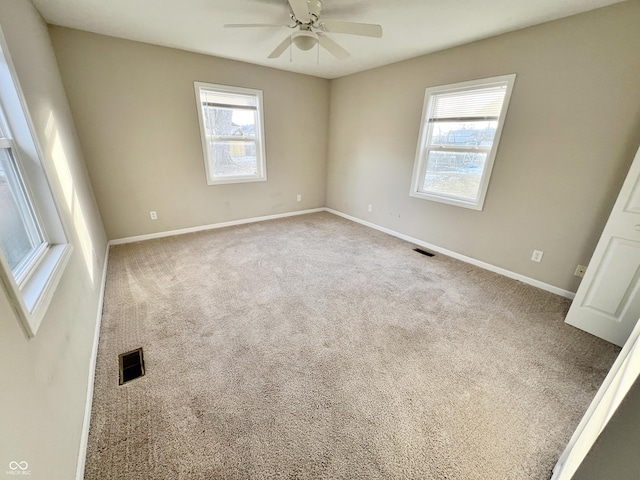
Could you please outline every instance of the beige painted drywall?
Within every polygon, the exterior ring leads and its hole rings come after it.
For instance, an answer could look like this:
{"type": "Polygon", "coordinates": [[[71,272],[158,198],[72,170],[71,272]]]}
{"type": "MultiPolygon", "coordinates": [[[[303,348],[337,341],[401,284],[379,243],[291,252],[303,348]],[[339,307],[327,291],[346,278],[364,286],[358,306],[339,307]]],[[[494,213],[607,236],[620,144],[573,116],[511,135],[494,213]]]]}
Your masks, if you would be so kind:
{"type": "Polygon", "coordinates": [[[49,28],[107,234],[112,239],[324,206],[328,108],[328,80],[321,79],[193,53],[58,27],[49,28]],[[264,182],[209,186],[206,182],[193,82],[198,81],[253,88],[263,90],[268,181],[264,182]],[[159,220],[151,221],[149,210],[157,211],[159,220]],[[296,194],[302,194],[302,201],[297,203],[296,194]]]}
{"type": "Polygon", "coordinates": [[[27,339],[14,312],[11,308],[5,291],[0,286],[0,477],[4,477],[11,461],[26,461],[31,475],[25,478],[48,480],[66,480],[74,478],[82,430],[91,354],[105,255],[106,237],[94,199],[46,26],[29,0],[0,0],[0,23],[24,93],[37,138],[44,153],[43,161],[69,238],[75,249],[36,337],[27,339]]]}
{"type": "Polygon", "coordinates": [[[330,125],[328,158],[327,203],[329,207],[453,251],[574,292],[580,281],[572,275],[577,265],[588,262],[640,140],[640,2],[632,1],[331,81],[330,125]],[[484,208],[481,212],[409,197],[424,91],[427,87],[516,72],[517,77],[484,208]],[[545,251],[542,263],[530,262],[533,249],[545,251]],[[373,204],[373,212],[367,212],[367,204],[373,204]]]}
{"type": "Polygon", "coordinates": [[[640,476],[640,381],[637,380],[601,434],[574,476],[572,480],[637,480],[640,476]]]}

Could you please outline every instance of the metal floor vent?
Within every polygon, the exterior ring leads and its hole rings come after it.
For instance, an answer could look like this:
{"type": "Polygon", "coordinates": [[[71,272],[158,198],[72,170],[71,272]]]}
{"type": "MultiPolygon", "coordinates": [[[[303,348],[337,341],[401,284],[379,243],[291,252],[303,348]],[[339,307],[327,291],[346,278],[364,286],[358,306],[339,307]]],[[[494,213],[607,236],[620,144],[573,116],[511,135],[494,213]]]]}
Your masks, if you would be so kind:
{"type": "Polygon", "coordinates": [[[413,249],[413,250],[423,255],[430,257],[434,257],[435,255],[436,254],[417,248],[413,249]]]}
{"type": "Polygon", "coordinates": [[[119,355],[119,384],[121,385],[144,375],[145,373],[143,353],[142,347],[138,349],[125,353],[119,355]]]}

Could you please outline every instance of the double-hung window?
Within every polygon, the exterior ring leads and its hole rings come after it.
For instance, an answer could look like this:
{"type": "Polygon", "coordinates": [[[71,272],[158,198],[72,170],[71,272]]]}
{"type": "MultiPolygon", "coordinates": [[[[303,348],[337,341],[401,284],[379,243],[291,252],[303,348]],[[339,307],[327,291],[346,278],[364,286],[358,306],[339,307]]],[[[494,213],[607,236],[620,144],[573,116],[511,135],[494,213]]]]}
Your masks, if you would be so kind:
{"type": "Polygon", "coordinates": [[[209,185],[228,183],[263,181],[267,179],[266,172],[262,102],[262,92],[258,90],[195,82],[196,98],[198,106],[198,113],[207,180],[209,185]]]}
{"type": "Polygon", "coordinates": [[[71,252],[71,246],[68,242],[49,186],[24,100],[3,38],[0,31],[0,279],[9,295],[10,301],[28,336],[35,335],[41,323],[71,252]]]}
{"type": "Polygon", "coordinates": [[[513,74],[503,76],[449,85],[427,88],[423,108],[422,121],[415,162],[410,195],[416,197],[478,210],[482,209],[515,77],[513,74]]]}

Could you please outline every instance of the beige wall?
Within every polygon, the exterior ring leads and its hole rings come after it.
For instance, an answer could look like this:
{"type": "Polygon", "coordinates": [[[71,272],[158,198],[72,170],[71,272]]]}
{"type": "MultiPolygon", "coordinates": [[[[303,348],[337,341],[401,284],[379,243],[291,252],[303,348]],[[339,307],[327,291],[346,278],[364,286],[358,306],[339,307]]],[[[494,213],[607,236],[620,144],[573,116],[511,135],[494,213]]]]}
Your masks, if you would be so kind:
{"type": "Polygon", "coordinates": [[[89,369],[105,254],[106,239],[86,171],[46,26],[29,0],[0,0],[0,23],[25,96],[38,140],[44,153],[44,164],[69,238],[74,247],[72,256],[36,337],[27,339],[21,328],[19,320],[10,307],[5,291],[0,288],[0,475],[4,475],[10,461],[27,461],[33,479],[53,480],[74,478],[82,429],[89,369]]]}
{"type": "Polygon", "coordinates": [[[453,251],[574,292],[579,280],[572,275],[577,265],[588,262],[640,140],[640,2],[628,2],[331,81],[330,128],[326,206],[453,251]],[[517,77],[484,208],[481,212],[408,197],[425,87],[511,73],[517,73],[517,77]],[[533,249],[544,250],[543,263],[530,262],[533,249]],[[367,204],[373,204],[373,212],[367,213],[367,204]]]}
{"type": "Polygon", "coordinates": [[[58,27],[49,28],[107,234],[111,239],[325,206],[325,190],[328,105],[328,80],[321,79],[173,49],[119,39],[58,27]],[[206,182],[193,81],[233,85],[263,90],[268,182],[209,186],[206,182]],[[149,216],[150,209],[158,212],[158,220],[152,221],[149,216]],[[303,194],[302,202],[296,202],[296,194],[303,194]]]}

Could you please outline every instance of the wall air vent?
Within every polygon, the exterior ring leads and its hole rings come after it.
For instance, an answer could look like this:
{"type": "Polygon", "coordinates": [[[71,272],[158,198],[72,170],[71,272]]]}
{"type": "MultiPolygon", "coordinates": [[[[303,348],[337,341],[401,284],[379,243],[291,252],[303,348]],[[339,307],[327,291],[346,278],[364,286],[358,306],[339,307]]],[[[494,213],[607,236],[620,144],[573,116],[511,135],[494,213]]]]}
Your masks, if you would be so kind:
{"type": "Polygon", "coordinates": [[[119,384],[121,385],[144,375],[145,373],[143,353],[142,347],[138,349],[125,353],[119,355],[119,384]]]}

